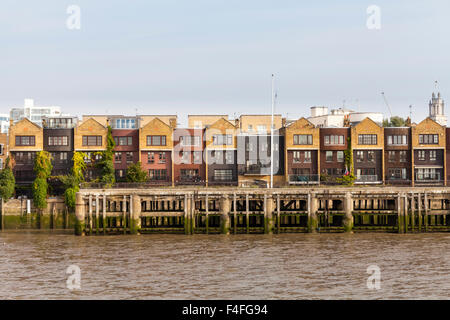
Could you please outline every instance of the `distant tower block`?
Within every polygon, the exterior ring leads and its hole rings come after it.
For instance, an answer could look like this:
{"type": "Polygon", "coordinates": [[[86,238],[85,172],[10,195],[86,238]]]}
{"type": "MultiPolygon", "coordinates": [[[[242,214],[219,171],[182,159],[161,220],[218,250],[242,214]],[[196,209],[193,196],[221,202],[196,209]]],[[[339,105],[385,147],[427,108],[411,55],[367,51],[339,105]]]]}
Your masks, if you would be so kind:
{"type": "Polygon", "coordinates": [[[429,117],[438,123],[443,126],[447,126],[447,118],[444,113],[444,102],[441,97],[440,93],[438,93],[436,98],[436,96],[434,92],[433,92],[431,101],[429,103],[429,117]]]}

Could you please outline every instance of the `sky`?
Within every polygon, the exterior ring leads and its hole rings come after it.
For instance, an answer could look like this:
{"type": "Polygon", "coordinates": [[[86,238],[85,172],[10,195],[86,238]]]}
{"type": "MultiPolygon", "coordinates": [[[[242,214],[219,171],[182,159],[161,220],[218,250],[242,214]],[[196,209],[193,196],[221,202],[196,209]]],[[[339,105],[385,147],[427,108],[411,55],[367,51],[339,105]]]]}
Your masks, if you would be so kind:
{"type": "Polygon", "coordinates": [[[446,0],[399,0],[395,1],[333,0],[310,1],[296,0],[141,0],[42,0],[38,1],[2,0],[0,7],[0,113],[7,113],[11,107],[22,107],[24,98],[33,98],[36,105],[59,105],[63,112],[74,114],[177,114],[183,124],[187,114],[229,114],[231,118],[242,114],[271,113],[271,74],[275,74],[277,96],[276,111],[290,118],[310,116],[310,106],[326,106],[330,109],[344,106],[359,111],[375,111],[390,115],[381,95],[384,91],[393,114],[407,118],[411,104],[413,121],[418,122],[428,116],[428,102],[437,82],[444,99],[450,99],[450,2],[446,0]],[[67,29],[67,7],[77,5],[80,9],[80,29],[67,29]],[[377,5],[380,9],[380,29],[369,29],[367,7],[377,5]]]}

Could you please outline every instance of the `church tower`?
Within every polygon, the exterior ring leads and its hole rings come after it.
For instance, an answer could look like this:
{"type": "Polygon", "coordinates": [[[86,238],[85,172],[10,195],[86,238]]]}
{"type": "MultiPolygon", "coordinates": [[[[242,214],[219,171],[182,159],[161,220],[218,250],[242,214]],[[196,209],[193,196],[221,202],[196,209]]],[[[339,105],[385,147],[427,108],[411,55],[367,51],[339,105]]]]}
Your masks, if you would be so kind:
{"type": "Polygon", "coordinates": [[[429,103],[429,117],[433,120],[440,124],[440,125],[445,126],[447,125],[447,119],[444,113],[444,102],[441,97],[440,93],[438,91],[437,98],[436,96],[434,92],[433,92],[431,101],[429,103]]]}

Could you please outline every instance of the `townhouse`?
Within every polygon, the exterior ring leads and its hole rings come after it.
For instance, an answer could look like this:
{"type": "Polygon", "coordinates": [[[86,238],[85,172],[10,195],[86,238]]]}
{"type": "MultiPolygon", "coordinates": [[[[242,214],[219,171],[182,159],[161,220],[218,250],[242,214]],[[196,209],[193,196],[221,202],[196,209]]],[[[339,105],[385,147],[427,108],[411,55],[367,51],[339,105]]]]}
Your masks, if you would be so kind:
{"type": "Polygon", "coordinates": [[[86,171],[86,180],[89,181],[100,177],[100,170],[96,166],[96,161],[101,160],[101,152],[106,151],[108,130],[107,126],[108,122],[106,117],[101,117],[95,116],[91,117],[87,116],[83,116],[82,122],[74,128],[74,152],[81,152],[85,153],[85,162],[87,166],[86,171]]]}
{"type": "Polygon", "coordinates": [[[446,161],[446,128],[430,118],[427,118],[411,128],[412,144],[412,155],[411,159],[412,165],[412,185],[436,184],[441,185],[445,183],[446,171],[445,165],[446,161]]]}
{"type": "Polygon", "coordinates": [[[324,127],[320,129],[320,144],[319,163],[321,179],[321,183],[336,183],[338,178],[340,178],[351,168],[346,168],[345,159],[345,151],[348,149],[350,141],[350,127],[335,128],[335,127],[324,127]]]}
{"type": "Polygon", "coordinates": [[[208,125],[205,129],[205,142],[206,176],[208,185],[237,185],[238,180],[237,173],[237,127],[223,116],[213,123],[208,125]]]}
{"type": "Polygon", "coordinates": [[[149,121],[139,129],[139,149],[140,161],[143,169],[147,171],[149,180],[150,183],[161,185],[173,185],[174,181],[173,152],[173,131],[177,121],[169,121],[165,122],[160,119],[155,117],[149,121]]]}
{"type": "Polygon", "coordinates": [[[204,157],[205,142],[204,137],[205,129],[200,128],[196,129],[188,128],[176,128],[173,132],[173,158],[174,164],[173,168],[174,182],[175,185],[206,185],[206,164],[204,157]]]}
{"type": "Polygon", "coordinates": [[[239,132],[237,138],[237,150],[238,180],[239,186],[251,184],[253,181],[262,182],[268,186],[270,183],[271,169],[272,171],[271,161],[272,157],[271,154],[273,151],[273,180],[274,186],[284,185],[285,181],[284,168],[284,137],[281,131],[285,120],[279,115],[274,115],[274,139],[272,144],[271,137],[271,123],[272,119],[271,115],[241,115],[239,119],[239,132]]]}
{"type": "Polygon", "coordinates": [[[9,139],[9,151],[11,155],[13,164],[13,172],[15,176],[17,185],[30,185],[35,178],[34,167],[34,160],[36,156],[36,153],[43,150],[43,128],[26,118],[14,123],[10,120],[9,139]]]}
{"type": "Polygon", "coordinates": [[[412,182],[412,176],[411,163],[412,165],[411,156],[411,127],[386,127],[384,130],[384,161],[385,183],[390,184],[395,184],[406,185],[412,182]]]}
{"type": "Polygon", "coordinates": [[[292,184],[319,183],[320,161],[320,155],[319,151],[320,143],[320,129],[315,127],[311,122],[304,118],[302,118],[285,127],[283,130],[285,143],[284,154],[286,173],[286,182],[292,184]]]}
{"type": "Polygon", "coordinates": [[[54,176],[69,174],[73,164],[72,160],[74,147],[74,129],[78,121],[78,117],[43,117],[42,121],[43,131],[43,149],[51,154],[53,167],[52,174],[54,176]]]}
{"type": "Polygon", "coordinates": [[[360,184],[376,184],[383,183],[384,179],[384,155],[383,151],[384,145],[384,130],[381,126],[369,118],[366,118],[351,128],[351,144],[353,152],[354,172],[356,179],[355,183],[360,184]]]}

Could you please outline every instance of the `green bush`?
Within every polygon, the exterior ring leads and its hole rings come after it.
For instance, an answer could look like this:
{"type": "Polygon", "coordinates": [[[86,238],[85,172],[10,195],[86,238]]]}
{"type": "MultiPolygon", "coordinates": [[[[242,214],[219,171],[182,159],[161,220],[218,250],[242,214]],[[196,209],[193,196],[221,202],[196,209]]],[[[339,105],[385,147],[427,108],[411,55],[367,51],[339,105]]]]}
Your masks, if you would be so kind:
{"type": "Polygon", "coordinates": [[[32,192],[33,196],[34,206],[39,209],[43,209],[47,207],[47,193],[48,187],[47,180],[44,178],[36,178],[33,183],[32,186],[32,192]]]}
{"type": "Polygon", "coordinates": [[[71,210],[75,209],[76,198],[76,194],[78,190],[73,188],[69,188],[67,189],[66,189],[64,194],[65,198],[65,202],[68,208],[73,209],[71,210]]]}
{"type": "Polygon", "coordinates": [[[138,162],[134,164],[130,164],[127,169],[126,180],[128,182],[145,182],[147,179],[147,172],[141,168],[141,162],[138,162]]]}
{"type": "Polygon", "coordinates": [[[10,166],[10,160],[9,155],[6,160],[5,167],[4,169],[0,171],[0,197],[6,202],[13,196],[15,187],[15,179],[14,175],[10,166]]]}

